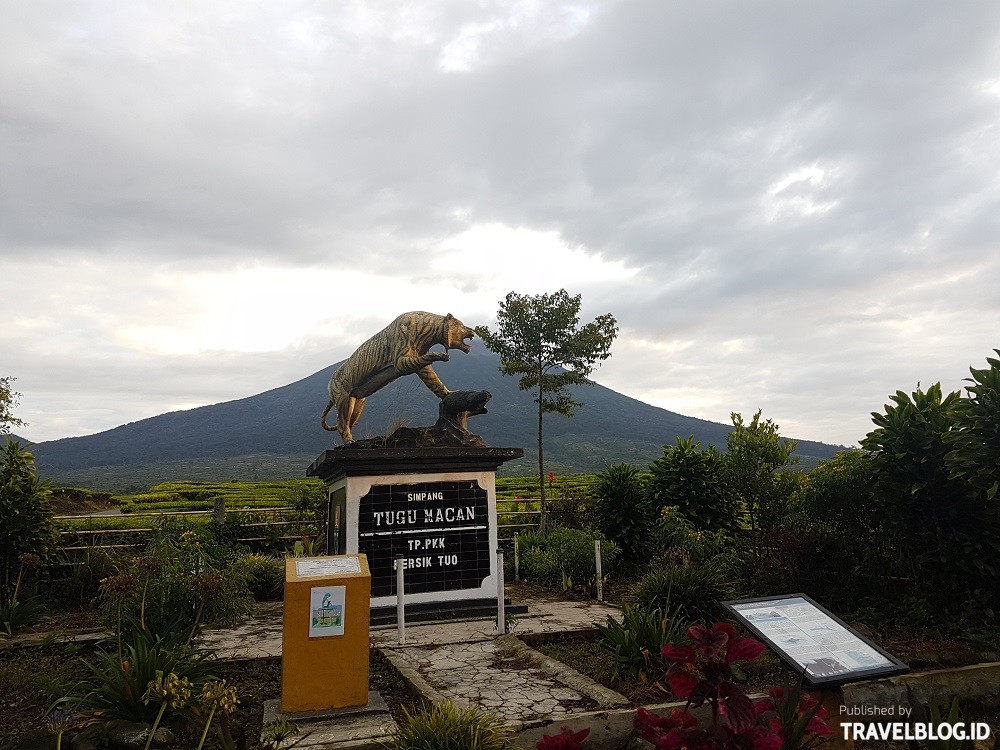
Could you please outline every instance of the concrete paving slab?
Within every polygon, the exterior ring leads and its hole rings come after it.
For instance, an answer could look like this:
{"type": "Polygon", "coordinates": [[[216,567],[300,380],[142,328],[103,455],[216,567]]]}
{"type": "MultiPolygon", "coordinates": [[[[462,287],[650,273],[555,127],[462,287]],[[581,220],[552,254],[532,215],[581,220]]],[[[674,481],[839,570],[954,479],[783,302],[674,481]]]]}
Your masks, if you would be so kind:
{"type": "MultiPolygon", "coordinates": [[[[260,604],[251,619],[235,628],[206,630],[201,637],[201,644],[215,651],[220,658],[235,659],[275,658],[281,656],[282,620],[282,602],[260,604]]],[[[528,606],[528,613],[518,618],[512,630],[515,635],[561,632],[590,628],[596,623],[604,623],[608,615],[618,615],[618,608],[605,603],[522,599],[528,606]]],[[[443,621],[408,625],[405,632],[405,646],[438,645],[492,639],[498,635],[494,619],[475,619],[459,621],[443,621]]],[[[399,645],[396,625],[375,627],[371,629],[371,642],[377,647],[395,647],[399,645]]]]}
{"type": "Polygon", "coordinates": [[[385,742],[397,728],[385,702],[377,692],[369,691],[369,701],[366,706],[287,714],[280,712],[278,700],[267,701],[264,705],[264,724],[283,718],[293,722],[298,726],[299,731],[287,739],[288,744],[295,743],[295,747],[317,750],[372,750],[383,748],[385,742]]]}

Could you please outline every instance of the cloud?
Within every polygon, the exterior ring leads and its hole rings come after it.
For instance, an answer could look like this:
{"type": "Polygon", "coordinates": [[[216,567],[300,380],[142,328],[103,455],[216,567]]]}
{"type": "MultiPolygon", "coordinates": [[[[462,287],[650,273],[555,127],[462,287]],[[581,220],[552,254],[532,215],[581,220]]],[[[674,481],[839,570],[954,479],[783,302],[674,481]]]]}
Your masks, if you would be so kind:
{"type": "Polygon", "coordinates": [[[0,309],[10,323],[0,330],[1,374],[17,375],[29,437],[48,438],[105,428],[170,408],[243,396],[296,379],[338,359],[404,309],[429,309],[487,323],[505,292],[582,291],[585,317],[613,311],[623,334],[597,379],[618,390],[694,416],[726,421],[731,410],[764,412],[803,437],[853,444],[868,428],[868,417],[894,389],[944,379],[954,386],[996,346],[1000,170],[999,6],[965,2],[944,6],[646,1],[309,3],[70,3],[54,0],[10,7],[0,30],[0,197],[0,309]]]}

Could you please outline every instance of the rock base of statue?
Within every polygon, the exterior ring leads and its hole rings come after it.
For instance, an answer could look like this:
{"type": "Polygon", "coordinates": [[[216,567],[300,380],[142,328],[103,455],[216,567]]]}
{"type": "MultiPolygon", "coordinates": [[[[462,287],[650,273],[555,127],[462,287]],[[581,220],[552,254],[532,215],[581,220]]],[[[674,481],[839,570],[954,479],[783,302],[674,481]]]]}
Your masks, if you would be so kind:
{"type": "Polygon", "coordinates": [[[468,430],[468,417],[487,413],[486,405],[492,396],[488,391],[453,391],[440,400],[438,421],[430,427],[400,427],[389,435],[355,441],[345,447],[356,449],[385,448],[420,448],[469,446],[474,447],[487,447],[483,439],[468,430]]]}
{"type": "MultiPolygon", "coordinates": [[[[408,610],[421,616],[467,616],[468,611],[488,609],[497,596],[497,525],[495,471],[503,463],[523,456],[523,450],[467,444],[460,446],[385,447],[353,444],[325,451],[309,468],[307,474],[322,479],[327,487],[327,555],[366,553],[371,574],[372,617],[383,621],[390,613],[394,616],[397,593],[397,566],[404,566],[403,597],[408,610]]],[[[446,434],[457,425],[444,425],[438,434],[446,434]]]]}

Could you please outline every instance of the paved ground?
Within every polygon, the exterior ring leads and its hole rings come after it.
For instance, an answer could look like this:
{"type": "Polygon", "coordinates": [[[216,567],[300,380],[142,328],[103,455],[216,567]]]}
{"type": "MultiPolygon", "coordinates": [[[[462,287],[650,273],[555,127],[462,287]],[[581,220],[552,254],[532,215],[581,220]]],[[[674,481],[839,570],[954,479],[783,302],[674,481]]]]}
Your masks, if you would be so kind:
{"type": "MultiPolygon", "coordinates": [[[[252,658],[277,657],[281,655],[282,602],[260,604],[255,616],[236,628],[206,631],[202,638],[203,645],[213,648],[221,658],[252,658]]],[[[515,635],[536,633],[559,632],[592,627],[596,623],[604,623],[608,614],[618,614],[617,607],[596,602],[553,601],[518,598],[519,603],[528,604],[529,612],[519,617],[512,630],[515,635]]],[[[415,624],[407,626],[405,634],[405,647],[474,642],[491,639],[498,635],[494,620],[473,620],[415,624]]],[[[371,637],[373,644],[379,647],[395,647],[399,645],[396,625],[372,627],[371,637]]]]}
{"type": "MultiPolygon", "coordinates": [[[[625,698],[527,647],[514,636],[531,633],[562,632],[588,628],[618,612],[617,608],[602,603],[520,599],[530,610],[518,618],[511,636],[499,636],[493,619],[414,624],[405,629],[405,644],[400,645],[395,625],[372,628],[371,640],[429,700],[451,700],[460,705],[480,705],[516,725],[624,704],[625,698]]],[[[254,619],[237,628],[206,632],[202,641],[224,658],[251,658],[281,655],[281,603],[263,606],[254,619]]]]}

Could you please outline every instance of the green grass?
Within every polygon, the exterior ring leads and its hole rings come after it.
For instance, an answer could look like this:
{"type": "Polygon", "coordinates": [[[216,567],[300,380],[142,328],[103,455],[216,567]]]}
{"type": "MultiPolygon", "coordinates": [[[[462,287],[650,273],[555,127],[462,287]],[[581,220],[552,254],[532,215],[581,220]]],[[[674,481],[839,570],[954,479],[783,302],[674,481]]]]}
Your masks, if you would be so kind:
{"type": "Polygon", "coordinates": [[[317,499],[324,494],[324,485],[318,478],[277,482],[166,482],[155,485],[145,492],[115,496],[115,500],[123,506],[138,510],[138,506],[162,509],[167,505],[177,509],[192,509],[192,505],[212,508],[217,498],[224,497],[227,508],[291,506],[305,498],[317,499]]]}
{"type": "MultiPolygon", "coordinates": [[[[539,498],[538,476],[506,476],[496,478],[497,501],[515,500],[518,495],[524,498],[539,498]]],[[[582,491],[588,494],[592,493],[597,481],[597,474],[578,474],[576,475],[558,475],[550,488],[546,479],[547,496],[558,497],[561,492],[565,490],[582,491]]]]}

